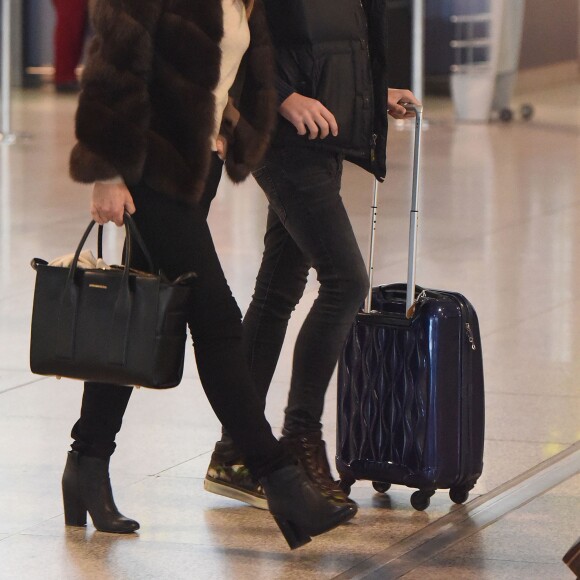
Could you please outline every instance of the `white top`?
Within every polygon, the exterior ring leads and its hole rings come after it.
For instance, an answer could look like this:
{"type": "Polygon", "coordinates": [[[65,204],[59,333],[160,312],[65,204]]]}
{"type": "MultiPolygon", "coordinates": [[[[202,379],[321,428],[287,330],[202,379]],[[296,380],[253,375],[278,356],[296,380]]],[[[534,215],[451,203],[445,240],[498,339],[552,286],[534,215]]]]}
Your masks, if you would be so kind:
{"type": "MultiPolygon", "coordinates": [[[[234,82],[242,59],[250,43],[250,33],[245,6],[242,0],[222,0],[224,20],[224,34],[220,44],[222,55],[219,81],[213,92],[215,99],[215,124],[210,143],[213,152],[217,150],[216,140],[219,133],[223,114],[228,102],[228,93],[234,82]]],[[[110,184],[123,183],[123,179],[119,176],[100,182],[110,184]]]]}
{"type": "Polygon", "coordinates": [[[234,82],[242,59],[250,43],[250,32],[244,4],[242,0],[222,0],[224,19],[224,34],[220,44],[222,56],[219,81],[214,91],[216,105],[215,110],[215,126],[211,142],[212,151],[216,151],[216,141],[221,123],[223,114],[228,102],[228,93],[234,82]]]}

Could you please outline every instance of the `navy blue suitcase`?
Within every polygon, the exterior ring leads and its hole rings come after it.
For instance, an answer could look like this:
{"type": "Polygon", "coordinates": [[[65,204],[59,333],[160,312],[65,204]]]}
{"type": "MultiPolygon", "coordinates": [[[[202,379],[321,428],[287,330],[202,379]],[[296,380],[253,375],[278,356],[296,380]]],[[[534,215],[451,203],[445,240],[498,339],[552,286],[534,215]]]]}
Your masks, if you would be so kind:
{"type": "Polygon", "coordinates": [[[336,463],[343,489],[348,492],[356,479],[372,480],[376,491],[385,492],[394,483],[420,489],[411,496],[412,506],[419,510],[426,509],[436,488],[450,489],[450,498],[457,503],[463,503],[481,474],[483,465],[484,417],[483,367],[477,316],[472,306],[462,295],[451,292],[421,289],[413,317],[407,320],[405,313],[405,285],[394,284],[373,288],[372,313],[359,313],[347,340],[339,365],[337,448],[336,463]]]}
{"type": "MultiPolygon", "coordinates": [[[[450,489],[450,499],[456,503],[464,503],[482,472],[484,432],[484,398],[482,352],[477,314],[466,297],[454,292],[423,289],[415,286],[418,169],[422,108],[416,108],[417,117],[408,279],[407,284],[395,284],[373,288],[347,339],[338,369],[337,466],[343,489],[348,493],[355,480],[371,480],[376,491],[386,492],[393,483],[419,489],[410,498],[416,510],[426,510],[436,489],[450,489]]],[[[377,198],[376,183],[372,225],[370,271],[372,277],[377,198]]]]}

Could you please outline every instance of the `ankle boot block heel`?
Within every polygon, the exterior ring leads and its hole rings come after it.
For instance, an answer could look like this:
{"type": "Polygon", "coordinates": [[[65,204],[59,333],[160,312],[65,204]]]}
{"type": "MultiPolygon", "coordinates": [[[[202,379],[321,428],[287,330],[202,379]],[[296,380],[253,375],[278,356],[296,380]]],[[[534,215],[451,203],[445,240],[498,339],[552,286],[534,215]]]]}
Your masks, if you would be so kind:
{"type": "Polygon", "coordinates": [[[71,495],[63,486],[63,499],[65,523],[68,526],[82,527],[86,526],[87,520],[87,510],[83,502],[79,500],[77,496],[71,495]]]}
{"type": "Polygon", "coordinates": [[[311,537],[297,526],[291,522],[283,518],[273,515],[275,521],[281,531],[289,546],[293,550],[298,548],[310,542],[311,542],[311,537]]]}
{"type": "Polygon", "coordinates": [[[291,549],[295,549],[309,542],[311,536],[316,536],[326,532],[349,520],[356,515],[357,507],[355,503],[349,504],[339,504],[324,495],[323,491],[313,484],[298,465],[290,465],[275,471],[260,479],[267,497],[270,510],[275,520],[291,549]]]}
{"type": "Polygon", "coordinates": [[[139,523],[126,517],[118,511],[113,498],[108,472],[109,460],[100,458],[80,455],[78,452],[70,451],[68,457],[62,480],[62,487],[65,516],[65,524],[73,526],[82,526],[86,525],[88,511],[96,529],[105,532],[126,534],[131,533],[139,529],[139,523]]]}
{"type": "Polygon", "coordinates": [[[66,526],[85,527],[87,522],[87,509],[85,504],[79,496],[78,489],[78,454],[73,455],[69,453],[65,470],[62,479],[62,492],[65,522],[66,526]]]}

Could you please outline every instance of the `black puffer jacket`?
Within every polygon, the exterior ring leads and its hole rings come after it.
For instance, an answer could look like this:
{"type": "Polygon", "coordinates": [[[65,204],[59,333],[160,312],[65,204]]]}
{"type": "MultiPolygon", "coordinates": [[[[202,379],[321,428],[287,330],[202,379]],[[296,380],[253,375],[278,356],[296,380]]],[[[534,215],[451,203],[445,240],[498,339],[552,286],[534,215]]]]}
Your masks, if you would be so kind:
{"type": "Polygon", "coordinates": [[[266,12],[276,50],[279,80],[301,94],[319,100],[335,115],[339,126],[339,136],[330,136],[323,140],[309,141],[306,136],[298,136],[292,124],[280,117],[274,144],[283,145],[291,143],[344,151],[346,158],[383,179],[386,172],[387,104],[387,57],[386,0],[264,0],[266,12]]]}

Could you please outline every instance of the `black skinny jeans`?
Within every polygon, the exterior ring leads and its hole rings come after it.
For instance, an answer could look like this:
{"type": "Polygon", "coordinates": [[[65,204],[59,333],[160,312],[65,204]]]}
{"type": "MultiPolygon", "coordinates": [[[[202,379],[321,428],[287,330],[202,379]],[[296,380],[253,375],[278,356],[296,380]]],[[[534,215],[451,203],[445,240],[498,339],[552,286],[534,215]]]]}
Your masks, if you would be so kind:
{"type": "MultiPolygon", "coordinates": [[[[203,387],[213,409],[247,459],[248,465],[257,478],[291,462],[274,436],[266,419],[250,375],[242,346],[241,313],[229,288],[216,253],[206,219],[210,204],[215,195],[221,177],[222,163],[215,154],[204,197],[200,206],[192,206],[169,198],[144,186],[139,186],[131,189],[137,210],[133,217],[150,253],[156,270],[161,269],[171,280],[186,272],[193,271],[199,276],[192,288],[188,322],[193,340],[198,370],[203,387]]],[[[71,432],[74,440],[72,448],[84,454],[105,458],[109,457],[115,449],[115,437],[121,426],[124,413],[133,389],[117,385],[87,382],[84,389],[81,416],[71,432]]],[[[145,258],[136,251],[132,266],[146,270],[145,258]]]]}
{"type": "Polygon", "coordinates": [[[243,322],[245,347],[255,385],[264,404],[282,347],[290,316],[303,294],[309,269],[315,268],[320,284],[319,294],[302,327],[296,340],[288,405],[285,412],[284,435],[320,430],[326,391],[349,329],[368,291],[368,277],[363,259],[340,195],[343,160],[342,155],[326,151],[295,147],[271,149],[263,166],[253,174],[270,202],[264,252],[252,300],[243,322]]]}

